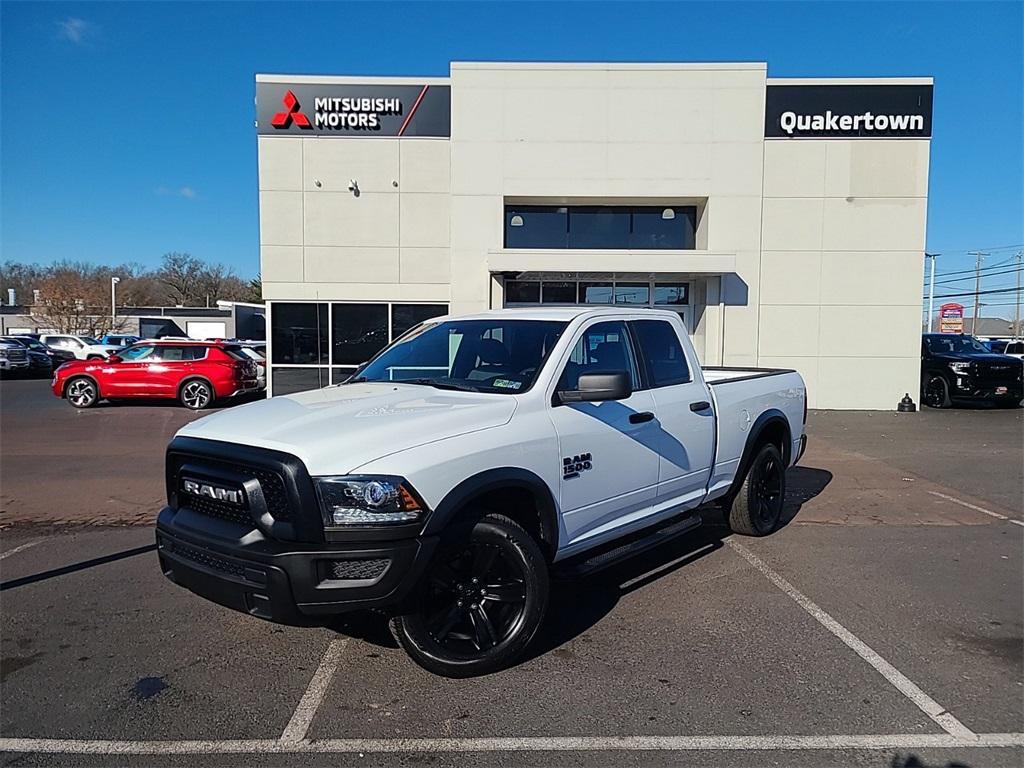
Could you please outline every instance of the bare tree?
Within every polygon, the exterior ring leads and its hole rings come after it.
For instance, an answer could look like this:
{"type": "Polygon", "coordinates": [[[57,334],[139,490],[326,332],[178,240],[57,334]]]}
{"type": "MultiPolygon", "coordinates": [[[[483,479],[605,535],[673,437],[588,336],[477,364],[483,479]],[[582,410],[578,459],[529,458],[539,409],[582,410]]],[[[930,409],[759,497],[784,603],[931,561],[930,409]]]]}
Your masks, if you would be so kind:
{"type": "Polygon", "coordinates": [[[102,335],[122,327],[123,321],[119,318],[115,321],[109,314],[109,300],[102,287],[109,284],[109,276],[94,267],[79,263],[64,262],[50,267],[46,276],[39,283],[40,301],[32,307],[32,318],[39,327],[50,328],[62,333],[102,335]]]}
{"type": "Polygon", "coordinates": [[[163,256],[161,268],[158,273],[159,279],[166,287],[170,302],[176,305],[195,306],[202,306],[205,301],[204,291],[202,286],[205,269],[203,264],[189,253],[169,252],[163,256]]]}

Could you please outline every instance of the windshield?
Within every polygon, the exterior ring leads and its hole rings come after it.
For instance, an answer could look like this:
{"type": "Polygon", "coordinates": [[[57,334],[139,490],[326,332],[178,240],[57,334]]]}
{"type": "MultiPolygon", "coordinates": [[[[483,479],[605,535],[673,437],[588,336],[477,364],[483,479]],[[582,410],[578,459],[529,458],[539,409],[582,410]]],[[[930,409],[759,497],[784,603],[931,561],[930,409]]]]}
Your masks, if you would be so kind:
{"type": "Polygon", "coordinates": [[[926,336],[926,343],[930,352],[934,354],[990,354],[990,350],[971,336],[950,335],[946,336],[926,336]]]}
{"type": "Polygon", "coordinates": [[[566,326],[566,322],[506,319],[490,320],[456,320],[419,325],[397,340],[356,374],[348,383],[367,381],[400,381],[443,388],[506,394],[518,394],[526,391],[532,386],[541,367],[566,326]]]}

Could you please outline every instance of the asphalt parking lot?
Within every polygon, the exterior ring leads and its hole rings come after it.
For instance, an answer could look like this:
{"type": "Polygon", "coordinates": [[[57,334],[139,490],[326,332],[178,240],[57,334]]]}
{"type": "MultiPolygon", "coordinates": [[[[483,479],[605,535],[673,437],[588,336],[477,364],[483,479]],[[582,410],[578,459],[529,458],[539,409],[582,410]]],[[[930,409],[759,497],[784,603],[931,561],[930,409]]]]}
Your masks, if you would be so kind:
{"type": "Polygon", "coordinates": [[[730,536],[711,511],[698,531],[587,580],[557,582],[548,621],[528,659],[505,673],[460,682],[433,677],[407,660],[376,615],[355,615],[319,628],[280,627],[222,609],[168,583],[158,571],[150,524],[163,498],[162,461],[166,441],[195,414],[170,406],[107,407],[79,413],[49,394],[45,381],[2,381],[0,387],[0,752],[8,765],[536,765],[922,765],[1019,766],[1024,759],[1024,525],[1021,509],[1022,411],[925,411],[919,414],[812,412],[808,453],[789,477],[787,526],[765,540],[730,536]]]}

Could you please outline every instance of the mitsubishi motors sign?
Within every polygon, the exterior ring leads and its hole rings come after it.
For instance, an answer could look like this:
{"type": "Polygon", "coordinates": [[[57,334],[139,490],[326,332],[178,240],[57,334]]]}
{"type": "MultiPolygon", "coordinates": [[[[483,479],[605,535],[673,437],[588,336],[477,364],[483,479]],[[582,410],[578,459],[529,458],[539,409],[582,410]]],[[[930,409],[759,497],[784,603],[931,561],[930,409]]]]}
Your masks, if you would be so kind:
{"type": "Polygon", "coordinates": [[[288,82],[269,82],[258,79],[256,86],[257,130],[259,135],[294,135],[364,137],[373,136],[400,137],[450,137],[450,86],[434,84],[403,84],[288,82]]]}

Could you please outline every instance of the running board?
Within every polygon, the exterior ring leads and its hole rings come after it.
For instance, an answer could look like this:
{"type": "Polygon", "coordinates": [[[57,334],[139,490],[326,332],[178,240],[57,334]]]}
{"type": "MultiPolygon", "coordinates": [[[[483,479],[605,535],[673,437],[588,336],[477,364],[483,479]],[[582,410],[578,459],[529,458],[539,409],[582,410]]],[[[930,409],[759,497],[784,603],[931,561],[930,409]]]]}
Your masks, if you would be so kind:
{"type": "Polygon", "coordinates": [[[702,520],[700,514],[695,511],[690,515],[666,526],[655,529],[641,536],[611,549],[607,549],[570,564],[556,566],[557,577],[574,579],[585,577],[659,546],[683,534],[700,527],[702,520]]]}

